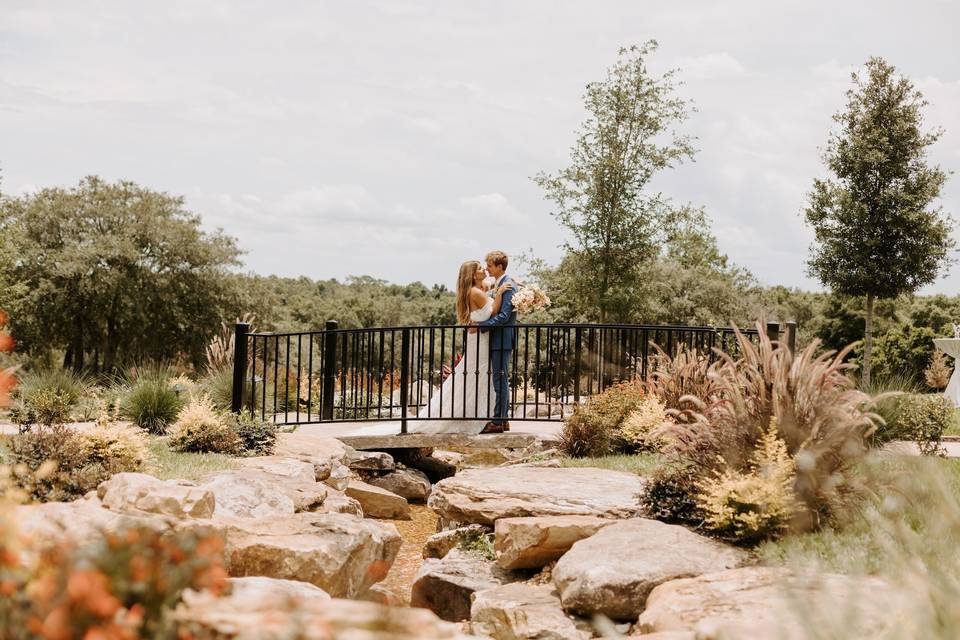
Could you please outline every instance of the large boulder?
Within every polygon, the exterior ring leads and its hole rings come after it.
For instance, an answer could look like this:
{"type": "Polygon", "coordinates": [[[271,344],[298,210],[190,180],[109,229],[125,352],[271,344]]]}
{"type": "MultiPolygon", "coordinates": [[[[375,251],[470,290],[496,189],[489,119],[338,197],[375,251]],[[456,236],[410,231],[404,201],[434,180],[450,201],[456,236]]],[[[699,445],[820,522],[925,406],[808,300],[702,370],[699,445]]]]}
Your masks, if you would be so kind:
{"type": "Polygon", "coordinates": [[[636,516],[639,510],[639,497],[645,481],[636,474],[591,468],[504,467],[485,469],[468,469],[451,478],[445,479],[434,485],[428,505],[446,520],[459,522],[491,525],[500,518],[532,516],[587,515],[611,518],[626,518],[636,516]]]}
{"type": "Polygon", "coordinates": [[[489,534],[489,527],[474,524],[433,534],[426,540],[422,549],[422,555],[424,559],[433,558],[443,558],[450,551],[469,539],[489,534]]]}
{"type": "Polygon", "coordinates": [[[476,634],[489,636],[497,640],[586,640],[594,636],[583,622],[579,628],[575,621],[566,615],[561,607],[556,591],[552,585],[533,585],[525,583],[514,583],[474,593],[471,609],[471,630],[476,634]]]}
{"type": "Polygon", "coordinates": [[[456,625],[441,621],[431,612],[421,609],[392,608],[371,602],[331,599],[322,590],[294,581],[243,578],[231,580],[233,591],[228,596],[217,597],[209,592],[186,591],[174,614],[174,620],[194,637],[202,637],[214,640],[287,640],[295,637],[304,640],[386,640],[420,640],[426,638],[441,640],[469,640],[456,625]]]}
{"type": "Polygon", "coordinates": [[[552,574],[565,610],[585,615],[600,613],[616,620],[635,620],[643,610],[649,593],[657,586],[665,582],[741,566],[749,559],[749,555],[741,550],[694,533],[683,527],[643,518],[635,518],[608,525],[592,536],[575,543],[557,562],[552,574]]]}
{"type": "Polygon", "coordinates": [[[575,542],[591,536],[604,527],[618,521],[594,516],[541,516],[537,517],[505,518],[496,521],[494,548],[498,564],[505,569],[524,569],[541,568],[563,556],[575,542]]]}
{"type": "Polygon", "coordinates": [[[302,482],[317,482],[315,471],[313,464],[294,457],[273,455],[244,458],[239,461],[239,466],[246,469],[255,469],[284,479],[302,482]]]}
{"type": "Polygon", "coordinates": [[[94,496],[70,502],[54,502],[16,506],[13,510],[13,520],[16,524],[18,532],[36,548],[48,545],[64,543],[81,546],[101,541],[104,534],[119,532],[131,527],[147,526],[163,532],[177,521],[171,518],[145,513],[137,515],[106,509],[94,496]]]}
{"type": "Polygon", "coordinates": [[[427,500],[431,490],[431,484],[426,474],[417,469],[406,468],[400,469],[368,479],[368,484],[384,489],[411,501],[422,502],[427,500]]]}
{"type": "Polygon", "coordinates": [[[228,517],[233,518],[275,518],[294,514],[296,510],[295,503],[284,488],[270,477],[253,471],[234,470],[218,472],[206,476],[199,487],[214,494],[216,504],[214,515],[218,518],[228,517]]]}
{"type": "Polygon", "coordinates": [[[215,507],[214,495],[211,491],[198,487],[193,483],[182,481],[162,481],[150,475],[141,473],[117,473],[97,487],[97,494],[103,506],[113,511],[138,513],[145,512],[167,515],[178,519],[191,518],[208,518],[213,515],[215,507]]]}
{"type": "Polygon", "coordinates": [[[289,516],[263,519],[221,519],[226,541],[225,550],[230,576],[262,576],[310,582],[336,597],[354,597],[385,577],[398,553],[402,541],[395,526],[337,513],[301,513],[289,516]]]}
{"type": "Polygon", "coordinates": [[[350,469],[346,466],[340,463],[334,462],[327,477],[323,482],[332,488],[339,491],[345,491],[349,485],[352,475],[350,469]]]}
{"type": "Polygon", "coordinates": [[[843,637],[886,637],[884,632],[899,617],[908,615],[891,584],[878,577],[859,577],[827,573],[799,575],[785,568],[745,567],[669,582],[656,587],[648,597],[646,609],[638,620],[637,627],[641,633],[664,632],[692,632],[698,640],[719,640],[723,638],[774,638],[786,640],[809,639],[811,629],[822,629],[829,620],[844,622],[843,637]]]}
{"type": "Polygon", "coordinates": [[[323,481],[327,479],[335,467],[343,464],[349,448],[337,439],[313,433],[308,426],[302,426],[293,433],[278,433],[274,452],[276,456],[290,457],[311,463],[314,467],[316,481],[323,481]]]}
{"type": "Polygon", "coordinates": [[[519,580],[522,577],[502,570],[492,561],[477,553],[457,549],[453,549],[443,559],[429,559],[425,560],[415,578],[411,591],[411,606],[429,608],[441,618],[450,621],[461,621],[470,619],[471,597],[474,593],[519,580]]]}
{"type": "Polygon", "coordinates": [[[345,492],[347,496],[357,500],[360,504],[366,517],[386,519],[402,519],[407,520],[411,518],[409,505],[406,499],[382,488],[357,480],[351,480],[345,492]]]}

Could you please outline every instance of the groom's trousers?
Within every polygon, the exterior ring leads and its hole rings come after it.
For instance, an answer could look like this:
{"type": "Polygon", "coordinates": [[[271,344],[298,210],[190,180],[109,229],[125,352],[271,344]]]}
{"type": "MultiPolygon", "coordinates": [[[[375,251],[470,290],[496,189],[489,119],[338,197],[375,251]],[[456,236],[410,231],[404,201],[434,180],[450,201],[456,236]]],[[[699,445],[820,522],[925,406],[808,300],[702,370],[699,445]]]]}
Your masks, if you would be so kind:
{"type": "Polygon", "coordinates": [[[494,412],[492,421],[496,424],[506,423],[509,416],[510,404],[509,368],[513,350],[505,350],[497,349],[491,351],[491,362],[493,383],[495,394],[494,412]]]}

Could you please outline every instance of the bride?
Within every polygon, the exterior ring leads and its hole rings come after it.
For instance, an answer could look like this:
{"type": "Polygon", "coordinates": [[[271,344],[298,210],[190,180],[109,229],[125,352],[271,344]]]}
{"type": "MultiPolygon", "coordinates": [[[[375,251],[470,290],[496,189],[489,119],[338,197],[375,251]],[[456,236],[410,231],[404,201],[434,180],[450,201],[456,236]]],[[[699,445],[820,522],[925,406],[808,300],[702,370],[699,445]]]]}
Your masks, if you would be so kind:
{"type": "MultiPolygon", "coordinates": [[[[472,329],[467,334],[463,357],[443,383],[440,391],[434,392],[430,404],[419,412],[418,417],[422,420],[412,420],[408,425],[408,432],[427,433],[457,433],[478,434],[489,420],[489,414],[493,407],[489,369],[490,363],[489,334],[472,329]],[[424,420],[429,417],[443,420],[424,420]]],[[[456,296],[456,309],[458,324],[469,325],[484,321],[499,312],[504,292],[512,289],[512,283],[506,282],[500,287],[492,298],[484,291],[483,284],[487,275],[480,261],[466,261],[459,269],[456,296]]]]}

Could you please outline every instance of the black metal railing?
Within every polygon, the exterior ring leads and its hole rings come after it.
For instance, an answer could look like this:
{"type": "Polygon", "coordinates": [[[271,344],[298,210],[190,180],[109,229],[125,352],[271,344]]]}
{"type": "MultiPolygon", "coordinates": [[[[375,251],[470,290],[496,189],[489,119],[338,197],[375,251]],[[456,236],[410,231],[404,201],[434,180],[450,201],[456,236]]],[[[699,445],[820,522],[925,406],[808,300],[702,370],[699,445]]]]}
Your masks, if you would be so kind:
{"type": "MultiPolygon", "coordinates": [[[[328,322],[324,330],[288,333],[250,333],[248,324],[236,324],[233,396],[233,409],[282,424],[400,420],[402,433],[407,433],[410,421],[465,419],[485,421],[495,417],[495,372],[480,340],[469,340],[468,327],[450,326],[338,329],[336,322],[328,322]]],[[[616,382],[638,378],[645,380],[651,371],[657,352],[655,345],[671,355],[683,347],[712,355],[716,349],[734,353],[738,348],[734,329],[705,327],[577,324],[518,324],[517,341],[506,363],[510,407],[507,420],[555,420],[567,417],[577,403],[616,382]]],[[[779,335],[779,325],[770,323],[766,332],[775,340],[779,335]]],[[[754,341],[758,330],[744,329],[740,331],[754,341]]],[[[795,332],[791,322],[786,329],[789,342],[795,332]]]]}

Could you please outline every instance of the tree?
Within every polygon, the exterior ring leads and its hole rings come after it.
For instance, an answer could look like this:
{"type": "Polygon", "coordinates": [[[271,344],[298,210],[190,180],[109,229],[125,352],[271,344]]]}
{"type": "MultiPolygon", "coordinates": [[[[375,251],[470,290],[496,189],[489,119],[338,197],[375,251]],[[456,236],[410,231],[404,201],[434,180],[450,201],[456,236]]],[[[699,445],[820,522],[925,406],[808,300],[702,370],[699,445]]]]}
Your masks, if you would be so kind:
{"type": "Polygon", "coordinates": [[[53,348],[64,350],[64,366],[108,372],[128,363],[171,358],[184,353],[199,363],[208,336],[215,330],[236,298],[227,269],[239,263],[234,239],[219,232],[202,232],[199,217],[185,209],[183,199],[143,188],[129,182],[107,183],[96,177],[87,177],[72,189],[50,188],[19,198],[5,198],[0,205],[0,232],[12,240],[16,258],[0,277],[19,285],[0,294],[0,302],[10,310],[13,334],[32,353],[53,348]]]}
{"type": "Polygon", "coordinates": [[[933,282],[950,260],[947,253],[955,245],[950,236],[951,218],[939,208],[930,205],[939,195],[947,174],[926,160],[926,151],[943,133],[939,128],[924,134],[921,110],[927,103],[909,80],[896,74],[896,69],[881,58],[871,58],[866,64],[866,74],[852,73],[854,88],[848,91],[846,109],[833,116],[840,129],[831,134],[823,159],[835,178],[815,180],[805,213],[807,222],[814,228],[816,241],[808,263],[809,273],[837,293],[865,298],[863,381],[869,385],[873,337],[874,300],[893,298],[933,282]]]}
{"type": "Polygon", "coordinates": [[[534,179],[556,205],[555,218],[573,234],[566,246],[567,256],[561,268],[576,270],[575,287],[560,294],[578,302],[585,313],[597,315],[600,321],[620,321],[630,314],[638,285],[644,280],[643,266],[656,256],[664,237],[665,224],[670,212],[669,203],[659,194],[645,193],[654,174],[694,156],[690,138],[672,129],[687,118],[690,108],[687,102],[674,96],[674,70],[655,78],[647,71],[646,58],[658,48],[654,40],[643,45],[620,49],[618,61],[609,69],[605,80],[588,84],[583,101],[588,114],[571,149],[571,164],[556,175],[538,174],[534,179]]]}

